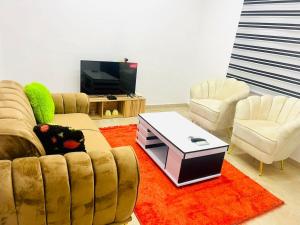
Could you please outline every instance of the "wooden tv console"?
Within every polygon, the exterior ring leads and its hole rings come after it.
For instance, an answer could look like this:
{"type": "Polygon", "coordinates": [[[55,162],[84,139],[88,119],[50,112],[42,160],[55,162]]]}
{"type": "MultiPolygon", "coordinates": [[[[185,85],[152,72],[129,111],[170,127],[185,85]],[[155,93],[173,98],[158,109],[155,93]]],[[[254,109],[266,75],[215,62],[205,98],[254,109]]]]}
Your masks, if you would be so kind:
{"type": "Polygon", "coordinates": [[[108,100],[106,96],[89,95],[90,108],[89,109],[89,114],[92,119],[100,119],[117,118],[121,118],[134,117],[141,113],[145,112],[145,103],[146,101],[144,97],[140,96],[130,97],[126,95],[116,95],[117,99],[115,100],[108,100]],[[119,113],[118,116],[105,116],[105,114],[106,110],[110,110],[111,112],[115,109],[117,109],[119,113]]]}

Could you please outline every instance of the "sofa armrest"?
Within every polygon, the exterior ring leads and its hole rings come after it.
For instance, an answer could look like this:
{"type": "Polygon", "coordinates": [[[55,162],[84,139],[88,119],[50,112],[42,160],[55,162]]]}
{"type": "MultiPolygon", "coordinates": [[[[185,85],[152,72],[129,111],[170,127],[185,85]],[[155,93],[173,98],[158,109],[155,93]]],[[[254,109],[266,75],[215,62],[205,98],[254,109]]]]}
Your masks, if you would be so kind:
{"type": "Polygon", "coordinates": [[[136,203],[137,199],[138,188],[140,179],[139,174],[138,162],[134,151],[130,145],[125,147],[120,147],[111,149],[115,159],[118,172],[118,204],[116,214],[115,222],[122,223],[122,221],[126,221],[130,218],[136,203]]]}
{"type": "Polygon", "coordinates": [[[55,106],[55,113],[57,114],[76,113],[84,113],[88,114],[89,110],[89,100],[87,95],[83,93],[54,93],[56,94],[52,94],[52,96],[55,106]]]}
{"type": "Polygon", "coordinates": [[[39,157],[29,157],[16,159],[12,161],[8,160],[0,160],[0,197],[1,201],[0,208],[0,221],[4,221],[4,225],[15,225],[19,224],[28,225],[32,225],[32,221],[36,224],[80,224],[85,225],[127,223],[131,218],[136,199],[139,179],[137,163],[133,152],[129,149],[123,148],[113,149],[113,154],[109,151],[95,151],[90,153],[78,152],[69,153],[63,156],[59,155],[51,155],[39,157]],[[126,159],[126,167],[123,161],[124,161],[126,159]]]}

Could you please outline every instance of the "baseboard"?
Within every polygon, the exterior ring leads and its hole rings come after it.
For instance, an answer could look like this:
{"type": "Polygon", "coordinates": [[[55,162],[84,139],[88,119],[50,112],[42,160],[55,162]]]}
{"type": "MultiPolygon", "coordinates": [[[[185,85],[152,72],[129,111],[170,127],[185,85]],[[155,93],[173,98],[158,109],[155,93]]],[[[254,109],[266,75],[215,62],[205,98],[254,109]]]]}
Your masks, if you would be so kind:
{"type": "Polygon", "coordinates": [[[172,108],[177,107],[187,107],[190,105],[187,103],[178,103],[176,104],[167,104],[151,105],[146,105],[146,108],[149,109],[157,108],[162,107],[172,108]]]}
{"type": "Polygon", "coordinates": [[[298,168],[300,168],[300,162],[297,161],[291,158],[289,158],[287,159],[288,163],[289,163],[294,166],[298,168]]]}

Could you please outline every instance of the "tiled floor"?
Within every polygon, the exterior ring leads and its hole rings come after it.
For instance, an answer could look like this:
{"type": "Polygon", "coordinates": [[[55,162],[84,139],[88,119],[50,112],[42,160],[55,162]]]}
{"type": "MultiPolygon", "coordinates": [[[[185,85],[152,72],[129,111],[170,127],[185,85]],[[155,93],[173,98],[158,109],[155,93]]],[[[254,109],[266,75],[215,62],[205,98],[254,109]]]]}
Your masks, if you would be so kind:
{"type": "MultiPolygon", "coordinates": [[[[300,168],[299,164],[289,161],[285,162],[285,168],[282,172],[279,168],[279,163],[275,163],[271,165],[265,165],[263,177],[258,176],[258,161],[246,154],[237,151],[233,151],[232,155],[226,155],[226,160],[230,162],[230,163],[264,187],[269,191],[285,202],[285,204],[279,208],[244,223],[244,225],[300,225],[300,168]]],[[[167,106],[155,106],[147,107],[147,112],[168,111],[176,111],[188,118],[188,107],[184,105],[179,105],[175,106],[169,105],[167,106]]],[[[99,127],[113,126],[137,123],[137,118],[116,119],[113,119],[96,121],[99,127]]],[[[132,225],[138,225],[139,223],[135,216],[133,216],[133,221],[128,224],[132,225]]]]}

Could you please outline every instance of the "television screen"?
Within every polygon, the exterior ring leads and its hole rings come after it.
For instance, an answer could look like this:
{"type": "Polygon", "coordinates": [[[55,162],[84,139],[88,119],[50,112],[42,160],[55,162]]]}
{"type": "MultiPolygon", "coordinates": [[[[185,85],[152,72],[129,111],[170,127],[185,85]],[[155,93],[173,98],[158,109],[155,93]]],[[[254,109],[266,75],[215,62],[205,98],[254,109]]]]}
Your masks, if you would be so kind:
{"type": "Polygon", "coordinates": [[[121,94],[134,94],[136,85],[137,63],[125,62],[117,62],[97,61],[93,61],[81,60],[80,72],[81,82],[80,88],[81,92],[92,95],[98,95],[121,94]]]}

